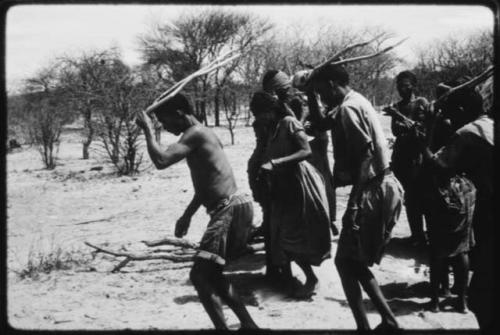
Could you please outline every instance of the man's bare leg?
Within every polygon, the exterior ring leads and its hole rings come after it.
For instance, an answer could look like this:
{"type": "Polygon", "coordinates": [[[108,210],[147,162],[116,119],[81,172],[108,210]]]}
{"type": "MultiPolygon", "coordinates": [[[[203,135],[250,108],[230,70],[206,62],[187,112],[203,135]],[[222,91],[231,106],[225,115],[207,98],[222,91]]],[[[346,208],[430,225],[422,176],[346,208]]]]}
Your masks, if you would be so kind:
{"type": "Polygon", "coordinates": [[[457,289],[458,299],[455,307],[458,311],[462,313],[466,313],[467,311],[466,294],[468,286],[469,264],[469,258],[466,253],[462,253],[453,258],[453,269],[455,281],[455,285],[457,289]]]}
{"type": "MultiPolygon", "coordinates": [[[[240,321],[242,328],[258,328],[248,312],[245,306],[231,284],[224,276],[222,272],[223,269],[221,265],[215,263],[204,259],[196,259],[192,272],[193,274],[193,270],[202,274],[199,276],[199,280],[206,283],[197,283],[201,286],[206,285],[212,293],[211,297],[216,295],[216,299],[209,299],[209,302],[219,302],[214,304],[208,304],[208,308],[204,305],[210,316],[212,306],[215,305],[217,311],[220,310],[220,314],[215,313],[215,322],[211,315],[211,317],[217,329],[216,321],[220,325],[219,314],[226,328],[219,297],[232,309],[240,321]]],[[[200,298],[202,297],[199,290],[200,298]]]]}
{"type": "Polygon", "coordinates": [[[228,329],[223,313],[220,299],[217,295],[216,290],[213,284],[213,279],[215,263],[208,264],[208,261],[201,259],[195,259],[193,267],[190,273],[190,278],[194,286],[198,293],[201,302],[206,311],[213,323],[216,329],[228,329]]]}
{"type": "Polygon", "coordinates": [[[258,327],[250,315],[247,309],[242,301],[240,297],[235,290],[233,285],[225,278],[221,271],[220,273],[216,274],[217,278],[216,283],[217,291],[222,298],[233,311],[236,315],[240,321],[242,328],[251,329],[257,329],[258,327]]]}
{"type": "Polygon", "coordinates": [[[302,270],[306,277],[306,281],[304,285],[295,292],[295,298],[309,298],[313,294],[316,287],[318,283],[318,279],[314,273],[311,265],[307,263],[300,261],[296,261],[296,262],[302,270]]]}
{"type": "Polygon", "coordinates": [[[433,312],[437,312],[440,310],[439,303],[439,287],[443,277],[443,272],[448,270],[444,268],[446,263],[445,264],[444,259],[431,254],[430,265],[430,276],[431,296],[431,300],[428,306],[429,310],[433,312]]]}
{"type": "Polygon", "coordinates": [[[359,271],[361,271],[359,279],[365,291],[368,295],[378,311],[382,318],[382,325],[384,325],[384,328],[399,328],[399,325],[392,311],[387,303],[385,298],[382,293],[378,284],[371,271],[366,267],[365,267],[359,271]]]}
{"type": "Polygon", "coordinates": [[[336,266],[341,279],[342,286],[355,320],[358,331],[368,331],[370,328],[366,313],[362,299],[362,294],[357,277],[350,261],[335,259],[336,266]]]}

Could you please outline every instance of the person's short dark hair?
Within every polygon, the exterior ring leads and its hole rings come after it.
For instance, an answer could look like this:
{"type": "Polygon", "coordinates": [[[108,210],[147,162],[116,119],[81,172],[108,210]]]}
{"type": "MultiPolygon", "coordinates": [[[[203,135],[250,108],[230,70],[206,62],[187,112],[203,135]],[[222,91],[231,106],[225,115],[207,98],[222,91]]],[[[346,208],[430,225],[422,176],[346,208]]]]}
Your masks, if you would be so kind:
{"type": "Polygon", "coordinates": [[[168,114],[173,112],[177,110],[181,110],[185,114],[189,115],[193,115],[193,109],[187,98],[182,94],[177,94],[165,102],[159,105],[154,111],[156,116],[168,114]]]}
{"type": "Polygon", "coordinates": [[[275,75],[280,71],[276,70],[268,70],[264,75],[262,81],[262,87],[265,88],[267,87],[267,85],[271,79],[273,79],[275,75]]]}
{"type": "MultiPolygon", "coordinates": [[[[484,114],[483,98],[479,91],[474,87],[469,87],[460,90],[457,92],[450,95],[445,101],[445,106],[449,108],[452,111],[459,107],[463,108],[464,111],[469,122],[475,119],[480,115],[484,114]]],[[[463,76],[447,82],[445,84],[451,87],[455,87],[460,85],[472,79],[468,76],[463,76]]]]}
{"type": "Polygon", "coordinates": [[[414,87],[417,83],[417,78],[415,74],[412,72],[407,70],[399,73],[396,77],[396,82],[399,83],[406,79],[410,81],[410,82],[414,87]]]}
{"type": "Polygon", "coordinates": [[[263,91],[259,91],[254,93],[251,99],[250,104],[250,110],[254,116],[259,115],[263,113],[272,112],[278,108],[278,100],[271,95],[263,91]]]}
{"type": "Polygon", "coordinates": [[[347,72],[343,66],[339,65],[328,64],[318,71],[314,78],[315,81],[330,81],[337,82],[340,86],[345,86],[349,84],[349,76],[347,72]]]}

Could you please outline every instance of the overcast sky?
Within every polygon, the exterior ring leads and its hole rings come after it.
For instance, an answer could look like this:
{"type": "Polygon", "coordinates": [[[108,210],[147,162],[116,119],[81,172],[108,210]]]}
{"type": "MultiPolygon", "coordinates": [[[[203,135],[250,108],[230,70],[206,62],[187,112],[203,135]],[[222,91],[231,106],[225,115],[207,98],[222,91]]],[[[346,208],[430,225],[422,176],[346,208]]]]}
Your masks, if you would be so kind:
{"type": "MultiPolygon", "coordinates": [[[[121,50],[125,61],[131,65],[139,63],[140,59],[137,49],[137,36],[147,31],[151,23],[156,21],[163,22],[172,20],[181,13],[200,6],[156,5],[22,5],[9,8],[6,23],[6,55],[5,60],[8,92],[12,92],[22,79],[30,76],[57,56],[64,54],[75,54],[81,51],[94,48],[99,49],[115,46],[121,50]]],[[[415,50],[436,38],[464,34],[481,29],[493,30],[494,18],[493,14],[488,8],[480,6],[414,6],[404,5],[382,6],[294,5],[240,6],[224,6],[225,7],[246,12],[250,12],[268,19],[275,24],[277,30],[287,31],[292,24],[304,27],[318,27],[324,24],[333,23],[355,28],[366,25],[373,26],[377,25],[396,33],[398,37],[411,37],[408,41],[396,49],[399,56],[407,60],[411,64],[415,59],[415,50]]]]}

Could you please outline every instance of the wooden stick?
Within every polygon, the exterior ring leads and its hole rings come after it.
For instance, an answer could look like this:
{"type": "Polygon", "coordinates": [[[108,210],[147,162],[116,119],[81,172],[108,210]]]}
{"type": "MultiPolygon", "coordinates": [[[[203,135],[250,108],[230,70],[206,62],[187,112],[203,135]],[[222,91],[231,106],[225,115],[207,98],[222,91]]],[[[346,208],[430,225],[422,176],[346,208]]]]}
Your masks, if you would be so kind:
{"type": "Polygon", "coordinates": [[[330,63],[330,62],[338,60],[339,57],[344,54],[351,50],[356,48],[365,46],[371,43],[380,37],[384,35],[383,34],[379,34],[381,35],[378,35],[374,38],[368,41],[358,43],[354,44],[348,46],[331,57],[320,65],[317,67],[320,68],[330,63]]]}
{"type": "MultiPolygon", "coordinates": [[[[355,57],[336,61],[332,63],[333,60],[335,60],[335,56],[322,63],[321,65],[314,68],[311,73],[308,77],[304,86],[308,86],[312,79],[316,74],[319,70],[328,64],[337,65],[341,65],[349,63],[368,59],[373,58],[389,51],[400,45],[408,39],[408,36],[397,43],[372,54],[355,57]]],[[[370,41],[361,43],[359,44],[370,43],[374,40],[370,41]]],[[[353,45],[354,47],[357,45],[353,45]]]]}
{"type": "Polygon", "coordinates": [[[115,217],[113,214],[112,216],[105,218],[93,220],[86,221],[75,223],[75,225],[82,225],[92,223],[100,222],[104,221],[108,221],[114,218],[115,217]]]}
{"type": "Polygon", "coordinates": [[[183,247],[185,248],[198,249],[199,245],[198,243],[192,242],[185,239],[170,237],[165,237],[165,238],[157,240],[149,241],[140,241],[142,242],[149,247],[152,247],[164,245],[170,245],[183,247]]]}
{"type": "Polygon", "coordinates": [[[146,113],[150,113],[159,105],[174,96],[186,85],[191,81],[196,78],[203,75],[207,74],[222,66],[235,59],[241,56],[241,53],[238,53],[224,60],[220,60],[220,57],[215,61],[209,64],[209,66],[203,68],[193,73],[179,82],[175,84],[165,92],[158,98],[146,109],[146,113]]]}
{"type": "Polygon", "coordinates": [[[211,67],[226,57],[230,54],[235,52],[237,50],[230,50],[230,51],[219,57],[204,67],[198,70],[176,83],[159,96],[154,102],[156,102],[162,99],[170,93],[172,92],[182,84],[195,78],[192,76],[198,76],[202,71],[203,70],[211,67]]]}
{"type": "Polygon", "coordinates": [[[484,71],[484,72],[468,81],[458,86],[452,88],[448,91],[446,92],[440,97],[433,102],[435,104],[444,100],[451,95],[465,88],[476,86],[478,84],[484,81],[489,77],[493,75],[494,71],[494,66],[491,66],[484,71]]]}
{"type": "Polygon", "coordinates": [[[393,45],[385,48],[379,51],[372,54],[355,57],[343,60],[338,61],[330,64],[335,65],[342,65],[347,63],[359,61],[368,59],[373,58],[384,53],[386,53],[391,50],[398,46],[407,40],[409,38],[405,38],[393,45]]]}

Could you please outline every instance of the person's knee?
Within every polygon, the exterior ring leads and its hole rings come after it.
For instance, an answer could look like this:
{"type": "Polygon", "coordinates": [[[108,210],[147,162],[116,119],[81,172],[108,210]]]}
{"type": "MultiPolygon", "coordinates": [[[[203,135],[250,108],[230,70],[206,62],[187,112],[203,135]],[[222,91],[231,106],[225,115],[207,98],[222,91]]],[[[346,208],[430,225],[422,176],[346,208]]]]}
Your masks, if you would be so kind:
{"type": "Polygon", "coordinates": [[[364,279],[368,280],[374,277],[371,272],[366,265],[357,261],[341,258],[335,258],[335,262],[338,272],[343,275],[346,275],[360,279],[364,279]]]}
{"type": "Polygon", "coordinates": [[[196,267],[196,262],[195,264],[192,268],[189,274],[189,277],[193,285],[196,287],[200,286],[204,281],[204,278],[205,276],[201,268],[197,266],[196,267]]]}
{"type": "Polygon", "coordinates": [[[358,277],[362,281],[370,281],[375,278],[373,274],[367,266],[360,264],[358,270],[357,269],[358,277]]]}
{"type": "Polygon", "coordinates": [[[211,261],[199,258],[196,258],[193,266],[190,272],[190,278],[194,285],[201,284],[208,282],[210,282],[215,278],[222,275],[222,266],[211,261]]]}
{"type": "Polygon", "coordinates": [[[341,258],[336,257],[334,261],[336,267],[339,272],[345,272],[346,262],[346,260],[341,258]]]}

